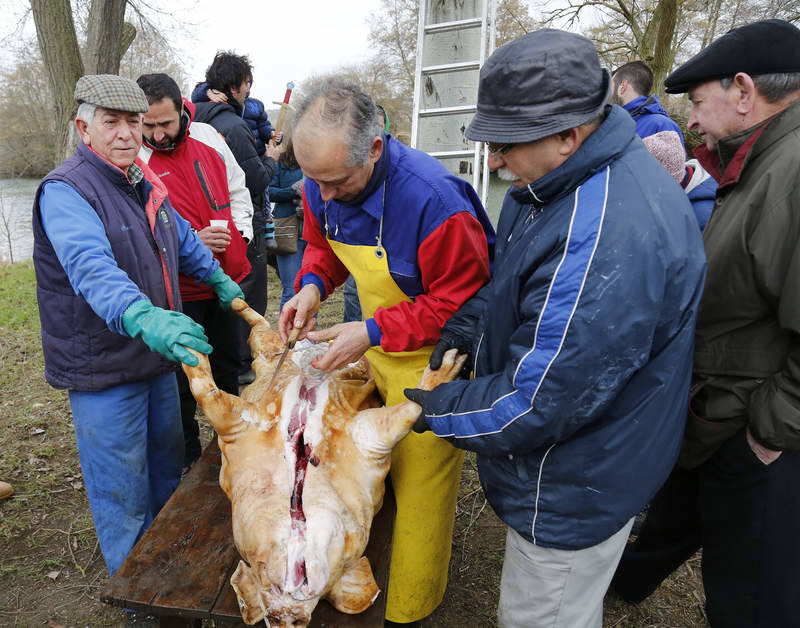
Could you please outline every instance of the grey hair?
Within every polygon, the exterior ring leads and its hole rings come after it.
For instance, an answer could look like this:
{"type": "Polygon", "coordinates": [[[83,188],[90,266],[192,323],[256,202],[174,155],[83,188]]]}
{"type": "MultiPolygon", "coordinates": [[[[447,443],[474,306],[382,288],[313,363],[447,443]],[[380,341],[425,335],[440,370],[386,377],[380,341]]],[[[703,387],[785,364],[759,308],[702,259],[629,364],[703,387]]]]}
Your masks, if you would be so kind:
{"type": "Polygon", "coordinates": [[[312,111],[320,127],[326,130],[344,131],[348,154],[348,166],[363,166],[367,164],[373,138],[381,135],[383,128],[383,120],[380,112],[372,100],[356,83],[336,78],[325,79],[306,97],[297,108],[294,123],[294,129],[306,114],[312,111]],[[318,108],[310,106],[320,100],[318,108]]]}
{"type": "Polygon", "coordinates": [[[79,104],[75,118],[78,120],[82,120],[88,124],[92,122],[97,109],[96,105],[85,102],[79,104]]]}
{"type": "MultiPolygon", "coordinates": [[[[752,77],[754,83],[759,93],[770,103],[774,103],[779,101],[800,89],[800,73],[795,72],[793,73],[777,73],[756,75],[752,77]]],[[[726,90],[733,84],[733,77],[727,77],[720,80],[721,86],[726,90]]]]}

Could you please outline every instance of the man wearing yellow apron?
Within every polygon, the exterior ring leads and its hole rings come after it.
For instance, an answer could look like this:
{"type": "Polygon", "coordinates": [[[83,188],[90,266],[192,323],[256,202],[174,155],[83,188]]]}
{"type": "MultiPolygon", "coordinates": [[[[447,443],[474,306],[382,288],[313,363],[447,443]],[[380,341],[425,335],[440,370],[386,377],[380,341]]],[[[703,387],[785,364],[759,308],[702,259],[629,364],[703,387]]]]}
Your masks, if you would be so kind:
{"type": "MultiPolygon", "coordinates": [[[[302,327],[304,334],[313,330],[320,303],[351,274],[355,279],[364,320],[336,325],[327,330],[308,333],[310,340],[332,340],[329,350],[313,366],[328,372],[366,355],[386,405],[404,402],[403,388],[416,386],[447,319],[489,279],[490,250],[494,243],[494,231],[471,185],[446,171],[434,158],[405,146],[383,131],[383,118],[370,98],[355,85],[327,80],[298,107],[293,139],[296,156],[307,178],[304,189],[306,251],[296,281],[296,295],[282,308],[280,331],[285,338],[293,326],[302,327]]],[[[431,434],[411,434],[393,450],[391,475],[397,506],[386,610],[387,624],[413,624],[430,614],[442,600],[446,586],[456,500],[463,454],[431,434]]]]}

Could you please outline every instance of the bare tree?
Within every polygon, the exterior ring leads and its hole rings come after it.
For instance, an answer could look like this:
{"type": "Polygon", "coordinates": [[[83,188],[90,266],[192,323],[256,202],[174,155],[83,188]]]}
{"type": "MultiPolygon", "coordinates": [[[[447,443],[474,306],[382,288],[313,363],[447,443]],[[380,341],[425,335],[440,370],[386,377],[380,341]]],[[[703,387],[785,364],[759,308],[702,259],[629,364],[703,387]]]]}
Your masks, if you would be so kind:
{"type": "MultiPolygon", "coordinates": [[[[358,68],[362,76],[362,85],[373,81],[376,93],[381,93],[379,102],[386,108],[391,120],[395,120],[394,132],[410,133],[415,69],[419,3],[415,0],[381,0],[382,8],[369,16],[370,31],[369,38],[376,52],[372,60],[358,68]]],[[[533,29],[535,23],[529,13],[527,5],[519,0],[499,0],[496,23],[498,46],[533,29]]]]}
{"type": "Polygon", "coordinates": [[[86,74],[118,74],[121,58],[124,52],[120,44],[122,40],[124,20],[127,0],[92,0],[89,12],[87,39],[85,52],[83,56],[86,74]]]}
{"type": "Polygon", "coordinates": [[[13,245],[13,240],[12,236],[13,228],[11,211],[7,209],[2,191],[0,189],[0,229],[2,229],[4,235],[7,243],[9,253],[10,263],[14,264],[13,245]]]}
{"type": "Polygon", "coordinates": [[[53,156],[53,139],[56,133],[53,117],[53,105],[48,77],[34,41],[29,41],[25,47],[29,51],[27,60],[8,71],[0,71],[0,81],[5,86],[0,92],[0,177],[34,177],[42,175],[52,168],[53,156]]]}
{"type": "Polygon", "coordinates": [[[537,24],[529,12],[528,6],[519,0],[502,0],[497,7],[496,16],[496,45],[499,46],[512,40],[534,29],[537,24]]]}
{"type": "MultiPolygon", "coordinates": [[[[39,46],[53,96],[53,119],[58,141],[54,151],[53,161],[57,164],[70,154],[77,140],[71,121],[76,110],[73,94],[75,84],[81,75],[98,73],[119,74],[122,60],[137,35],[136,23],[150,45],[150,58],[163,61],[165,56],[175,58],[174,50],[148,15],[156,15],[162,18],[169,17],[169,13],[153,7],[144,0],[83,0],[76,3],[82,20],[76,25],[70,0],[30,0],[39,46]],[[86,32],[83,50],[79,45],[79,35],[86,32]],[[125,22],[126,11],[130,11],[131,21],[125,22]]],[[[178,64],[172,64],[172,73],[177,74],[178,64]]],[[[129,64],[128,73],[139,75],[129,64]]],[[[158,70],[169,69],[164,63],[158,70]]]]}
{"type": "Polygon", "coordinates": [[[568,0],[566,4],[555,8],[543,7],[543,25],[577,28],[583,16],[593,15],[594,25],[584,30],[585,34],[595,41],[601,56],[609,66],[615,67],[625,62],[638,59],[647,62],[654,72],[656,93],[663,97],[663,81],[677,64],[686,60],[727,30],[756,20],[776,17],[792,21],[800,20],[800,0],[568,0]]]}
{"type": "Polygon", "coordinates": [[[66,157],[70,134],[70,122],[77,109],[73,98],[75,83],[85,72],[80,52],[69,0],[30,0],[40,48],[44,64],[47,70],[53,95],[55,127],[58,141],[53,159],[56,164],[66,157]]]}

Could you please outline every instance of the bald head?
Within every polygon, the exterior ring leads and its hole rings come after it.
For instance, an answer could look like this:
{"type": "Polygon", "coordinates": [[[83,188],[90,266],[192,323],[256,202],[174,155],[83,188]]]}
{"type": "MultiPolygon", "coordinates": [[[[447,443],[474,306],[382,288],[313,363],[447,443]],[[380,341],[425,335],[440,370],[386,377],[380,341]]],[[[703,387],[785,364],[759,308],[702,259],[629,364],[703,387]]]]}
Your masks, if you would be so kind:
{"type": "Polygon", "coordinates": [[[368,163],[375,138],[381,138],[383,125],[381,114],[374,102],[356,84],[338,79],[329,79],[324,81],[307,96],[298,108],[295,117],[293,137],[301,142],[310,142],[334,136],[346,145],[347,166],[363,166],[368,163]]]}

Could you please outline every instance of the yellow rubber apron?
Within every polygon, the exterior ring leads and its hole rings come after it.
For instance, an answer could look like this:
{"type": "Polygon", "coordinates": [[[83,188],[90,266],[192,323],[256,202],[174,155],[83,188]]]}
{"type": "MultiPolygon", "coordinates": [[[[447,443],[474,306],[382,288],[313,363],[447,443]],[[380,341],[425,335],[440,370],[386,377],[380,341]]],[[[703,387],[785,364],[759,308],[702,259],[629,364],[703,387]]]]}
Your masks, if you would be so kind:
{"type": "MultiPolygon", "coordinates": [[[[412,432],[395,447],[390,472],[397,505],[387,597],[386,619],[400,623],[412,622],[428,616],[440,604],[446,588],[457,495],[464,453],[429,432],[418,434],[412,432]]],[[[390,274],[386,252],[382,245],[383,220],[381,216],[377,246],[347,245],[328,238],[333,251],[354,277],[364,318],[371,318],[379,307],[388,308],[400,302],[411,300],[397,285],[390,274]]],[[[405,401],[404,388],[416,388],[434,347],[424,347],[416,351],[402,352],[385,352],[379,347],[372,347],[366,353],[379,391],[387,406],[405,401]]],[[[327,212],[325,212],[325,229],[328,236],[327,212]]]]}

